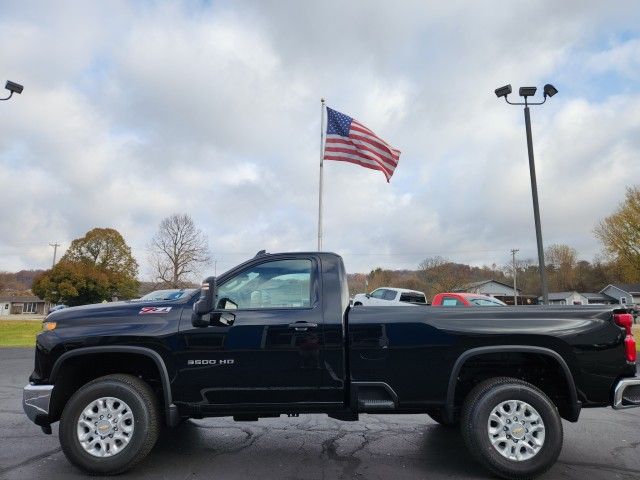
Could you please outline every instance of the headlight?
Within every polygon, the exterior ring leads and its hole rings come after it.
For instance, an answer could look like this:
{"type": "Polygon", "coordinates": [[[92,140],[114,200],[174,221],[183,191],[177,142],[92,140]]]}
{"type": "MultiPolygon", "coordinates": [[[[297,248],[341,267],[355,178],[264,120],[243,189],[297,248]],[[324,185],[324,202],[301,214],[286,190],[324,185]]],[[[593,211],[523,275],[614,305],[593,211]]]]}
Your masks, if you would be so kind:
{"type": "Polygon", "coordinates": [[[44,321],[42,327],[43,331],[51,331],[55,329],[57,325],[57,322],[53,321],[44,321]]]}

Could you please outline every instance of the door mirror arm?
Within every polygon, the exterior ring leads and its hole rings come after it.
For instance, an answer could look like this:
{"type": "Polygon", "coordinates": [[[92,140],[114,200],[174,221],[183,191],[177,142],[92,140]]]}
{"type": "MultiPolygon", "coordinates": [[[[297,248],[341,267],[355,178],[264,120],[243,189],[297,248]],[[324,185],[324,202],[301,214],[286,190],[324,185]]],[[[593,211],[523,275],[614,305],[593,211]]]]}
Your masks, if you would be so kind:
{"type": "Polygon", "coordinates": [[[209,314],[214,310],[214,302],[217,295],[217,287],[216,278],[212,276],[213,277],[207,277],[202,284],[199,298],[193,306],[193,311],[191,319],[193,327],[206,327],[210,325],[211,320],[209,314]]]}

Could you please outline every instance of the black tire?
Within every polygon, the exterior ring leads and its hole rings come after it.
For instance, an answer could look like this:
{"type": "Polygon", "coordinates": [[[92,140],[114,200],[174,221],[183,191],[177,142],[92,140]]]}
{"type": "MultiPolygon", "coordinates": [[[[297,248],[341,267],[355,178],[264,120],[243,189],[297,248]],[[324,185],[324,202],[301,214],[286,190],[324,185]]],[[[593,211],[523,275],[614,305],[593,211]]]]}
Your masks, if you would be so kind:
{"type": "Polygon", "coordinates": [[[427,413],[431,419],[440,425],[446,427],[456,427],[459,423],[459,419],[452,421],[454,422],[447,421],[444,419],[441,410],[435,410],[427,413]]]}
{"type": "Polygon", "coordinates": [[[63,452],[70,462],[85,472],[94,475],[114,475],[122,473],[132,468],[148,454],[156,443],[160,429],[159,409],[156,397],[147,383],[133,375],[115,374],[101,377],[86,384],[75,393],[66,404],[60,420],[59,437],[63,452]],[[102,397],[115,397],[126,403],[132,411],[135,426],[129,443],[118,453],[104,458],[93,456],[82,447],[77,434],[77,423],[84,408],[93,401],[102,397]]]}
{"type": "Polygon", "coordinates": [[[354,304],[354,308],[356,306],[362,306],[362,303],[360,302],[355,302],[354,304]]]}
{"type": "Polygon", "coordinates": [[[544,473],[555,463],[561,451],[563,442],[563,429],[561,419],[556,407],[546,395],[536,387],[519,379],[504,377],[500,377],[487,380],[477,385],[467,396],[464,402],[461,417],[461,429],[464,441],[472,456],[481,464],[499,477],[511,480],[528,480],[544,473]],[[537,453],[532,458],[525,460],[512,460],[501,455],[489,440],[488,424],[491,411],[503,401],[518,400],[526,402],[537,411],[544,424],[545,432],[544,442],[537,453]]]}

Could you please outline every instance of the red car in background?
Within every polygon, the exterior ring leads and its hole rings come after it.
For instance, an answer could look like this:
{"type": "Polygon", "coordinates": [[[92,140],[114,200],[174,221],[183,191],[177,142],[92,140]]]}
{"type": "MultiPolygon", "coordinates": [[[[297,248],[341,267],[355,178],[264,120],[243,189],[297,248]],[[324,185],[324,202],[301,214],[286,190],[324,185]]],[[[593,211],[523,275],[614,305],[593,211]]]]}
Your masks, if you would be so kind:
{"type": "Polygon", "coordinates": [[[483,306],[506,306],[505,303],[495,298],[485,295],[469,293],[455,293],[448,292],[444,293],[440,293],[435,295],[431,306],[464,306],[468,307],[483,306]]]}

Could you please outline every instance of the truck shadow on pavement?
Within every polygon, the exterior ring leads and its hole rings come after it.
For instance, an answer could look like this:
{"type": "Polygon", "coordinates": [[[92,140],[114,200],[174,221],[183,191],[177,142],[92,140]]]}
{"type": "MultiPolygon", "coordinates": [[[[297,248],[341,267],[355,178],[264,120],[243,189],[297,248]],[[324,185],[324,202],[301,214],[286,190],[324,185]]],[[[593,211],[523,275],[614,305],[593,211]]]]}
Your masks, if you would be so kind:
{"type": "Polygon", "coordinates": [[[258,473],[261,479],[278,478],[395,478],[456,478],[485,479],[491,477],[471,459],[456,428],[442,427],[433,423],[424,416],[413,416],[404,421],[392,416],[381,418],[367,415],[364,421],[353,423],[340,422],[314,415],[305,417],[262,420],[250,423],[238,423],[225,419],[189,420],[172,430],[164,430],[149,458],[126,477],[146,477],[165,476],[179,465],[180,475],[196,478],[218,474],[222,478],[254,478],[258,473]]]}

